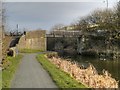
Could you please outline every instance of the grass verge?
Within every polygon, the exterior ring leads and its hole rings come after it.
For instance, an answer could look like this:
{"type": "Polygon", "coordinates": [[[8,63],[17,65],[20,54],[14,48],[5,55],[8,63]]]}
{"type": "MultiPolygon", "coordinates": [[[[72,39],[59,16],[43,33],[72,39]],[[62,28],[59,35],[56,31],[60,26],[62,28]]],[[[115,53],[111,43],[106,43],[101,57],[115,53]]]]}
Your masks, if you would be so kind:
{"type": "Polygon", "coordinates": [[[2,70],[0,70],[0,90],[2,89],[2,70]]]}
{"type": "Polygon", "coordinates": [[[58,68],[44,57],[44,54],[39,54],[37,57],[37,59],[41,64],[44,68],[45,69],[46,69],[52,78],[53,80],[59,88],[87,88],[85,86],[80,83],[79,83],[73,78],[68,74],[64,72],[58,68]]]}
{"type": "Polygon", "coordinates": [[[24,53],[33,53],[42,52],[42,50],[29,49],[23,49],[19,50],[19,52],[24,53]]]}
{"type": "Polygon", "coordinates": [[[10,63],[9,65],[6,69],[2,71],[2,88],[10,88],[10,84],[12,79],[14,75],[18,65],[19,65],[20,61],[20,60],[22,57],[22,55],[19,55],[15,57],[7,57],[7,61],[8,59],[10,63]]]}

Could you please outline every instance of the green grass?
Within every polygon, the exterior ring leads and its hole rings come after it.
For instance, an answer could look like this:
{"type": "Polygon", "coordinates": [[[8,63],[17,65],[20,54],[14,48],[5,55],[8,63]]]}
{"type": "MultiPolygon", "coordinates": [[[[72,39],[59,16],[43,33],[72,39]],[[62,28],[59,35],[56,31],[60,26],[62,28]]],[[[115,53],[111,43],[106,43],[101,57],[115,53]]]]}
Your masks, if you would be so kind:
{"type": "Polygon", "coordinates": [[[37,56],[37,60],[41,63],[44,68],[45,69],[46,69],[52,78],[53,80],[59,88],[88,88],[86,87],[80,83],[79,83],[73,78],[68,74],[59,69],[53,64],[49,61],[48,62],[47,58],[44,57],[44,54],[41,54],[37,56]]]}
{"type": "Polygon", "coordinates": [[[12,80],[18,65],[19,65],[20,61],[20,60],[22,57],[22,55],[19,55],[15,57],[7,57],[7,60],[9,60],[10,64],[6,69],[2,71],[2,88],[10,88],[11,80],[12,80]]]}
{"type": "Polygon", "coordinates": [[[29,49],[23,49],[19,50],[19,52],[24,53],[33,53],[42,52],[42,50],[29,49]]]}
{"type": "Polygon", "coordinates": [[[2,70],[0,70],[0,90],[2,89],[2,70]]]}

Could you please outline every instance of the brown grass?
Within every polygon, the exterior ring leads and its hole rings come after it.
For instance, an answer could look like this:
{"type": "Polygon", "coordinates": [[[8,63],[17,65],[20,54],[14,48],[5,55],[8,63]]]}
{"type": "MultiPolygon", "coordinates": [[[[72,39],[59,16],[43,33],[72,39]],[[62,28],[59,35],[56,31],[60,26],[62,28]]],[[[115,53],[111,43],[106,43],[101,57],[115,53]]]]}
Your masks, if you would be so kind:
{"type": "Polygon", "coordinates": [[[76,62],[72,62],[69,60],[62,59],[57,57],[52,57],[48,59],[53,63],[59,68],[71,75],[71,77],[75,78],[78,82],[82,82],[83,84],[89,86],[87,87],[96,88],[118,88],[118,81],[117,81],[113,78],[111,76],[107,71],[103,71],[103,74],[102,75],[98,74],[96,69],[95,69],[93,65],[90,65],[88,68],[84,69],[83,70],[82,66],[79,66],[76,62]]]}

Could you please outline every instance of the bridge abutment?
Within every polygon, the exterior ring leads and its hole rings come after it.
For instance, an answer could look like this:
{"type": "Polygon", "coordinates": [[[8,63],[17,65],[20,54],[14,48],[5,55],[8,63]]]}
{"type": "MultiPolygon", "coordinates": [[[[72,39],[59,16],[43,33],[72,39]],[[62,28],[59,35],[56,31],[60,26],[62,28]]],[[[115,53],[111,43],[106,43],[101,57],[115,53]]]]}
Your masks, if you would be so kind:
{"type": "Polygon", "coordinates": [[[26,49],[37,50],[42,51],[46,51],[46,39],[45,34],[46,36],[46,31],[44,30],[35,30],[37,31],[32,31],[26,32],[26,35],[24,35],[21,37],[17,46],[19,50],[26,49]]]}

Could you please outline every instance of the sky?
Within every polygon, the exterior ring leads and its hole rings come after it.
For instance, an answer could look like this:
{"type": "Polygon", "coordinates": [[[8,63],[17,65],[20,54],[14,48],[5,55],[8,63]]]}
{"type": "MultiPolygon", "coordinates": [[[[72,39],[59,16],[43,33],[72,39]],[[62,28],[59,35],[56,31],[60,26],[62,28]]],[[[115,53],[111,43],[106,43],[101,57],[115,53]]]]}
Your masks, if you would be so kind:
{"type": "MultiPolygon", "coordinates": [[[[44,3],[43,0],[23,0],[6,0],[4,6],[6,10],[6,22],[9,30],[15,30],[18,23],[19,27],[19,30],[23,30],[23,28],[26,28],[28,30],[35,30],[40,28],[46,30],[50,30],[52,27],[53,26],[57,24],[61,24],[68,25],[75,21],[79,18],[87,15],[93,11],[100,8],[105,8],[107,7],[106,0],[105,1],[104,3],[104,0],[84,0],[84,3],[83,0],[63,0],[55,2],[55,0],[44,0],[44,3]]],[[[118,0],[108,0],[108,5],[109,8],[113,8],[118,0]]]]}

